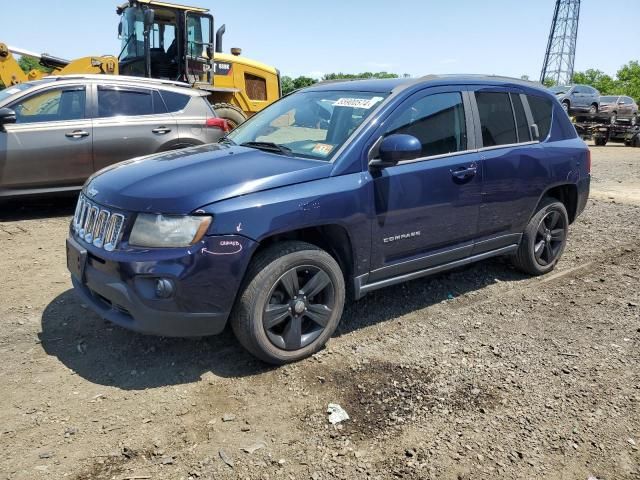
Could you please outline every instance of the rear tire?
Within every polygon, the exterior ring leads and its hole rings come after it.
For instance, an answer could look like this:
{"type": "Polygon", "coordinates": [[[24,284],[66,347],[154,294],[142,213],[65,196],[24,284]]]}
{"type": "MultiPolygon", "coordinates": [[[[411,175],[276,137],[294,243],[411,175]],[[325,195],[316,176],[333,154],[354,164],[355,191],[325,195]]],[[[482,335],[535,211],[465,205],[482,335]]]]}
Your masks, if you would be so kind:
{"type": "Polygon", "coordinates": [[[288,241],[273,245],[257,255],[251,263],[246,276],[247,280],[237,300],[230,322],[238,341],[253,355],[266,362],[278,365],[296,361],[309,356],[321,349],[335,331],[341,317],[345,300],[345,284],[342,271],[334,258],[316,246],[301,241],[288,241]]]}
{"type": "Polygon", "coordinates": [[[536,276],[545,274],[553,270],[565,249],[569,223],[567,211],[563,203],[554,198],[546,197],[541,201],[539,209],[529,222],[525,229],[518,249],[512,258],[513,264],[523,272],[536,276]]]}
{"type": "Polygon", "coordinates": [[[570,113],[570,105],[568,101],[564,101],[563,103],[562,101],[562,106],[564,111],[569,115],[570,113]]]}
{"type": "Polygon", "coordinates": [[[631,124],[632,126],[636,126],[638,122],[638,115],[637,113],[633,115],[631,119],[631,124]]]}
{"type": "Polygon", "coordinates": [[[598,146],[606,146],[607,142],[607,140],[603,138],[596,138],[595,141],[595,145],[598,146]]]}
{"type": "Polygon", "coordinates": [[[596,115],[598,112],[598,108],[597,104],[592,104],[589,109],[589,114],[592,115],[596,115]]]}
{"type": "Polygon", "coordinates": [[[226,103],[217,103],[212,106],[217,116],[224,119],[228,122],[230,129],[232,130],[242,123],[247,120],[247,118],[243,111],[238,107],[234,105],[226,103]]]}
{"type": "Polygon", "coordinates": [[[610,124],[612,125],[616,124],[617,120],[617,112],[612,112],[610,119],[610,124]]]}

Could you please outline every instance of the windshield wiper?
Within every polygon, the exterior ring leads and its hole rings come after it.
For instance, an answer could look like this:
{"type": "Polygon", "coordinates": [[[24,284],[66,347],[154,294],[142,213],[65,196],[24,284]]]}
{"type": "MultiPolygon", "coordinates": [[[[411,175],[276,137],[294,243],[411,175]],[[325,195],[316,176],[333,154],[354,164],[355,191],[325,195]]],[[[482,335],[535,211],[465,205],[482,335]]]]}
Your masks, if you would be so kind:
{"type": "Polygon", "coordinates": [[[218,143],[222,143],[232,145],[232,146],[237,144],[236,143],[228,137],[224,136],[225,137],[221,137],[218,141],[218,143]]]}
{"type": "Polygon", "coordinates": [[[242,143],[241,146],[259,149],[265,151],[287,155],[292,155],[292,151],[290,148],[283,145],[270,142],[251,141],[242,143]]]}

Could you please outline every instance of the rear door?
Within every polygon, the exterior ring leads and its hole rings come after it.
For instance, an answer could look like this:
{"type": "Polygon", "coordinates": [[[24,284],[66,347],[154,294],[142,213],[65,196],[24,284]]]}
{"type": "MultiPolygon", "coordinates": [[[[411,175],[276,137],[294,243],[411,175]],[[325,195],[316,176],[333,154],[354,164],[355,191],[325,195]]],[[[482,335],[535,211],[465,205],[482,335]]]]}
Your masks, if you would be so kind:
{"type": "Polygon", "coordinates": [[[16,112],[17,123],[5,126],[5,132],[0,132],[0,184],[4,188],[34,188],[76,186],[81,185],[92,172],[92,129],[91,120],[87,118],[85,85],[73,85],[69,86],[48,88],[23,98],[7,106],[16,112]]]}
{"type": "Polygon", "coordinates": [[[404,274],[460,259],[470,254],[477,229],[482,177],[478,154],[474,149],[474,127],[471,119],[467,93],[459,87],[441,87],[417,93],[405,100],[383,124],[379,135],[408,134],[419,139],[422,144],[422,158],[399,163],[395,166],[372,172],[373,196],[375,215],[372,230],[372,254],[369,281],[375,281],[404,274]]]}
{"type": "Polygon", "coordinates": [[[548,180],[548,168],[545,161],[546,155],[538,140],[543,141],[549,134],[551,122],[551,103],[541,97],[536,96],[533,117],[529,111],[526,97],[518,89],[481,87],[474,92],[476,121],[480,126],[480,137],[483,171],[482,203],[480,209],[479,240],[474,247],[474,254],[505,247],[518,243],[520,236],[539,197],[539,193],[548,180]],[[533,138],[535,131],[539,133],[539,138],[533,138]]]}
{"type": "Polygon", "coordinates": [[[167,112],[166,105],[157,90],[144,88],[114,85],[96,85],[95,89],[94,116],[93,122],[94,140],[93,147],[94,155],[93,164],[96,171],[111,164],[135,157],[155,153],[171,147],[179,138],[177,124],[173,116],[167,112]]]}

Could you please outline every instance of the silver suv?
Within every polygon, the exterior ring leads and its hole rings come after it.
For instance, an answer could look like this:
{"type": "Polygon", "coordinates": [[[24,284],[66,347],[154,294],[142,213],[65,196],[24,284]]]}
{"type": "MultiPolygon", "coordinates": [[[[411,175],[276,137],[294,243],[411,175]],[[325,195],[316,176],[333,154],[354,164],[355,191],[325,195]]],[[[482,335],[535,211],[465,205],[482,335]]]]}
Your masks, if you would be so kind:
{"type": "Polygon", "coordinates": [[[207,92],[190,88],[187,84],[142,78],[95,75],[49,77],[38,81],[23,83],[0,91],[0,198],[55,192],[78,190],[91,174],[111,164],[139,156],[217,141],[228,129],[226,121],[217,117],[206,98],[207,92]]]}

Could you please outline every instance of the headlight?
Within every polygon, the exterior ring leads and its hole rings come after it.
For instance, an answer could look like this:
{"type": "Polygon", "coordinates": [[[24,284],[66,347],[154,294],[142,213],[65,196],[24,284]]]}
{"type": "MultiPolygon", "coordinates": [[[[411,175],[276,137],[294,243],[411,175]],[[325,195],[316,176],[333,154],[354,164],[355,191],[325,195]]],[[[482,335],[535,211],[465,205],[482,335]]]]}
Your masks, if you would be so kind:
{"type": "Polygon", "coordinates": [[[207,216],[179,216],[144,214],[138,214],[129,238],[129,244],[134,246],[149,247],[185,247],[196,243],[203,237],[211,223],[213,217],[207,216]]]}

